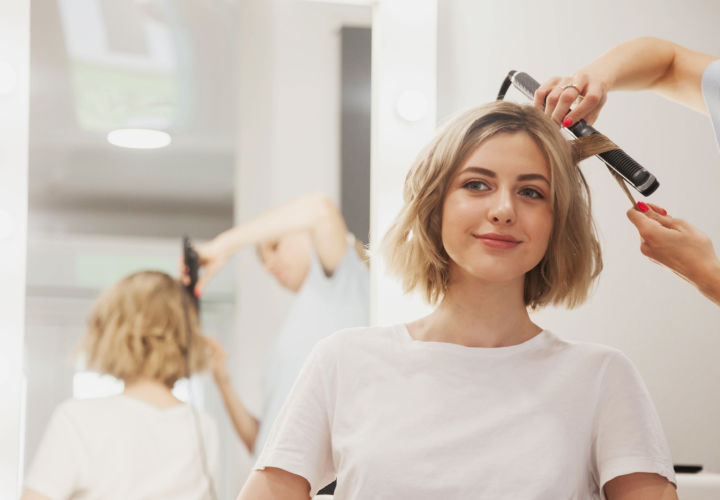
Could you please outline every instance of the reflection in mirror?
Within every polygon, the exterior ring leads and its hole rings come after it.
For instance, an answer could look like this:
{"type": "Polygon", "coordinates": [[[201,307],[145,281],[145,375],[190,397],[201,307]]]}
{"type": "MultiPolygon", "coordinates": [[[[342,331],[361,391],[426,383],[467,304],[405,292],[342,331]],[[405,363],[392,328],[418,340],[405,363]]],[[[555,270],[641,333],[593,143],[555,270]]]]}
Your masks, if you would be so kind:
{"type": "MultiPolygon", "coordinates": [[[[283,320],[308,307],[301,292],[314,271],[316,279],[338,282],[336,271],[350,258],[366,281],[367,271],[361,243],[367,243],[369,219],[369,103],[370,9],[365,5],[338,5],[322,2],[213,0],[209,2],[59,0],[32,3],[32,43],[28,256],[25,335],[25,368],[28,381],[23,465],[27,477],[34,482],[33,461],[54,456],[45,452],[54,423],[65,419],[64,401],[95,402],[138,393],[137,383],[89,362],[89,353],[79,349],[88,328],[87,320],[100,294],[131,273],[150,268],[177,276],[182,235],[190,235],[202,257],[216,237],[239,222],[267,228],[257,217],[290,206],[277,220],[287,224],[290,215],[338,212],[336,217],[308,218],[310,240],[298,239],[300,245],[313,244],[307,274],[289,278],[271,260],[280,256],[277,235],[263,233],[202,285],[201,324],[204,332],[212,335],[211,372],[179,380],[152,408],[174,401],[190,402],[198,411],[179,440],[201,437],[208,464],[190,466],[198,485],[213,475],[214,498],[234,498],[250,470],[253,446],[248,447],[233,415],[233,401],[240,401],[252,419],[261,420],[258,432],[266,432],[307,351],[318,338],[298,340],[283,320]],[[332,227],[340,237],[316,247],[317,228],[332,227]],[[218,432],[207,431],[205,414],[213,418],[218,432]],[[226,371],[218,370],[216,361],[227,354],[226,371]],[[277,378],[275,393],[260,381],[277,378]],[[225,380],[232,382],[230,396],[223,391],[225,380]]],[[[350,302],[367,305],[367,286],[360,285],[350,302]]],[[[368,322],[366,316],[326,326],[331,330],[368,322]]],[[[136,306],[145,315],[149,302],[136,306]]],[[[151,352],[147,338],[142,352],[151,352]]],[[[297,228],[283,226],[292,236],[297,228]]]]}
{"type": "MultiPolygon", "coordinates": [[[[233,224],[235,113],[236,6],[230,2],[120,2],[93,0],[31,3],[31,86],[28,267],[26,298],[25,350],[27,384],[24,467],[27,475],[38,451],[54,410],[65,400],[105,397],[121,393],[126,386],[119,379],[90,370],[76,351],[87,330],[87,318],[100,292],[132,272],[150,268],[176,275],[182,235],[187,234],[197,240],[209,238],[233,224]],[[112,144],[109,135],[121,129],[144,129],[166,133],[171,142],[165,147],[146,150],[147,144],[112,144]]],[[[230,342],[234,317],[234,282],[229,272],[213,282],[202,304],[202,326],[221,340],[230,342]]],[[[215,416],[221,436],[233,433],[222,413],[223,409],[208,378],[200,376],[174,384],[172,395],[181,401],[191,401],[199,411],[215,416]]],[[[221,438],[214,463],[227,464],[232,440],[221,438]]],[[[221,481],[230,474],[220,474],[217,489],[223,499],[234,486],[221,481]]],[[[35,477],[40,492],[53,497],[58,490],[42,490],[53,478],[35,477]]],[[[195,437],[191,420],[179,441],[195,437]]],[[[106,433],[120,432],[107,421],[106,433]]]]}

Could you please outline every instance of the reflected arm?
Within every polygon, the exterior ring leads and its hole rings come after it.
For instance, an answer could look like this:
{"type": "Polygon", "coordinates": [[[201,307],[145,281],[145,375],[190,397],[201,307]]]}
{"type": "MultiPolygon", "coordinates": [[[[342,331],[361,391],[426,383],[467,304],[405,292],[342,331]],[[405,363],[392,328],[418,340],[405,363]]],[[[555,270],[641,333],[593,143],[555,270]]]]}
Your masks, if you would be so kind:
{"type": "Polygon", "coordinates": [[[234,427],[237,433],[247,448],[250,453],[253,453],[259,429],[259,421],[246,409],[232,385],[229,376],[215,377],[216,383],[221,394],[225,407],[229,414],[234,427]]]}
{"type": "Polygon", "coordinates": [[[275,239],[292,232],[306,230],[310,232],[314,246],[324,268],[330,272],[334,271],[344,254],[347,244],[346,234],[347,230],[344,220],[337,207],[326,195],[317,194],[306,196],[282,205],[246,223],[237,226],[221,234],[213,240],[213,244],[221,248],[226,255],[231,254],[244,247],[275,239]]]}
{"type": "Polygon", "coordinates": [[[205,272],[198,282],[197,288],[201,293],[206,283],[225,263],[237,251],[245,247],[276,239],[293,232],[305,230],[310,233],[315,251],[325,272],[330,275],[334,272],[344,256],[347,246],[347,227],[339,209],[330,198],[322,194],[312,194],[297,199],[277,207],[247,222],[236,226],[220,234],[206,245],[198,249],[201,265],[205,266],[205,272]]]}

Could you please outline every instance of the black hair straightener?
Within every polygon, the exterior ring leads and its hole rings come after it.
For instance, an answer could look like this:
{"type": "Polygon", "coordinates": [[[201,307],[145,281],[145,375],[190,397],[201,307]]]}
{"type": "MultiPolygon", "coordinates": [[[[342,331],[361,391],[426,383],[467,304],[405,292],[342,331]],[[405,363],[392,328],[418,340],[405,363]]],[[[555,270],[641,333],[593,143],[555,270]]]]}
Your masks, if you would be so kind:
{"type": "MultiPolygon", "coordinates": [[[[595,155],[604,162],[615,176],[619,176],[625,181],[645,196],[649,196],[659,187],[659,183],[653,174],[648,171],[621,149],[617,149],[595,155]]],[[[535,92],[541,85],[527,73],[514,71],[509,72],[503,83],[497,96],[497,100],[503,100],[511,84],[528,98],[533,101],[535,92]]],[[[600,133],[583,120],[579,121],[567,129],[577,138],[600,133]]],[[[632,196],[626,191],[627,196],[632,200],[632,196]]],[[[625,183],[620,184],[626,190],[625,183]]]]}
{"type": "Polygon", "coordinates": [[[184,264],[190,280],[185,288],[197,310],[199,309],[199,300],[195,292],[195,288],[198,280],[199,260],[197,252],[193,247],[189,238],[186,235],[183,239],[183,256],[184,264]]]}
{"type": "Polygon", "coordinates": [[[199,272],[199,259],[197,251],[193,247],[189,238],[185,236],[182,241],[183,253],[183,261],[189,277],[189,283],[183,286],[187,293],[183,293],[182,302],[185,320],[186,332],[185,372],[188,382],[188,390],[196,433],[200,449],[201,459],[204,474],[208,483],[208,489],[211,500],[217,500],[217,495],[213,479],[209,470],[205,445],[197,411],[193,404],[193,399],[192,385],[190,381],[191,374],[190,357],[192,341],[192,337],[190,321],[189,304],[192,304],[199,318],[199,299],[194,291],[198,280],[199,272]]]}

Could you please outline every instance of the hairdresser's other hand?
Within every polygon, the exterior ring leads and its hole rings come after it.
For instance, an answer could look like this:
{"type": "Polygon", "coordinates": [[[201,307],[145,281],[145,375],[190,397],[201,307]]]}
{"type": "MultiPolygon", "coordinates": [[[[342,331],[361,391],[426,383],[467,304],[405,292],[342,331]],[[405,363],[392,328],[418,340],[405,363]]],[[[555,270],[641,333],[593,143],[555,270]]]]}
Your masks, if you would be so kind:
{"type": "Polygon", "coordinates": [[[210,359],[213,376],[217,383],[220,384],[226,381],[229,377],[229,373],[227,369],[227,353],[219,342],[214,338],[206,334],[204,338],[210,350],[210,359]]]}
{"type": "MultiPolygon", "coordinates": [[[[195,296],[201,297],[207,284],[210,280],[228,261],[230,256],[221,245],[217,243],[213,240],[196,248],[198,254],[199,272],[198,281],[195,288],[195,296]]],[[[179,261],[180,274],[182,283],[186,285],[190,284],[189,271],[185,266],[182,257],[179,261]]]]}
{"type": "Polygon", "coordinates": [[[610,84],[605,79],[589,70],[582,69],[568,77],[554,76],[543,83],[536,92],[534,98],[534,105],[540,109],[544,109],[546,115],[550,116],[555,122],[564,126],[570,126],[583,118],[589,125],[594,123],[607,99],[607,94],[610,84]],[[575,104],[574,108],[570,112],[570,108],[575,104]]]}
{"type": "Polygon", "coordinates": [[[717,275],[720,264],[714,250],[712,242],[707,235],[684,220],[669,216],[664,209],[656,205],[640,202],[637,209],[628,210],[627,215],[630,220],[637,228],[641,237],[641,252],[652,260],[666,266],[694,284],[704,293],[708,295],[706,288],[708,278],[717,275]]]}

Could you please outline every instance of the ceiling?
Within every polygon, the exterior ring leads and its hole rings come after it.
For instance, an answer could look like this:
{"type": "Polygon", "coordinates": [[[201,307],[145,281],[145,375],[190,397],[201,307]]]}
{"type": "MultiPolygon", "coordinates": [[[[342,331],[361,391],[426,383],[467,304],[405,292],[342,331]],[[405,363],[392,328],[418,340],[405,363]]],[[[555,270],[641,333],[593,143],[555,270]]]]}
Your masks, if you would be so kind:
{"type": "Polygon", "coordinates": [[[235,44],[236,8],[232,2],[221,0],[131,0],[50,0],[31,2],[31,75],[29,200],[31,228],[33,213],[52,213],[54,217],[70,217],[79,212],[149,212],[176,217],[200,213],[232,220],[236,98],[235,44]],[[110,130],[126,127],[156,128],[170,132],[173,144],[160,150],[129,150],[110,145],[105,138],[110,130]]]}

